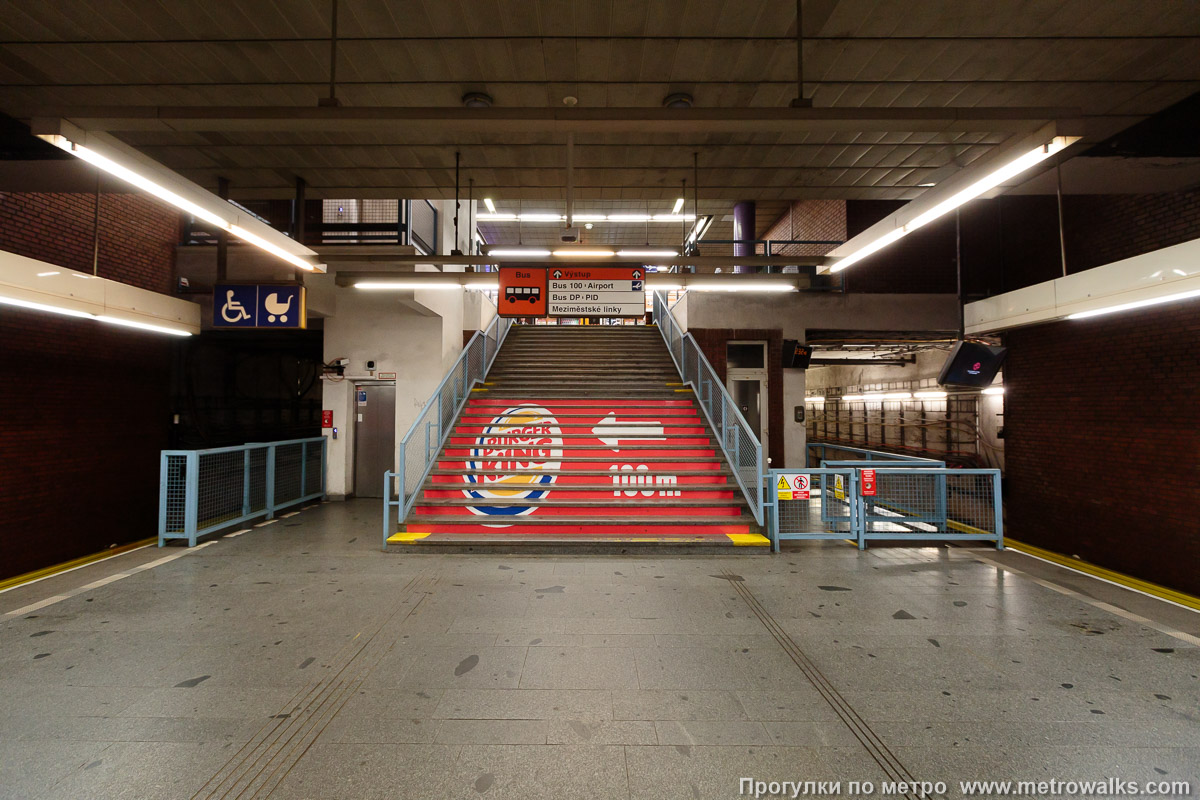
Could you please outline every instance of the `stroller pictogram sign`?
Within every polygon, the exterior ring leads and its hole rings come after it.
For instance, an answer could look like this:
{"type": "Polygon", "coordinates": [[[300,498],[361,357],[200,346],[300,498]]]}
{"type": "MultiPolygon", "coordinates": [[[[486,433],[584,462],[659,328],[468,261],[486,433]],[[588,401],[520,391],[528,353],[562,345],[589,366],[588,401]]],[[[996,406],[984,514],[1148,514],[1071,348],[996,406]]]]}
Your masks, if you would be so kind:
{"type": "Polygon", "coordinates": [[[270,285],[219,284],[214,287],[213,322],[214,327],[275,328],[307,328],[305,287],[294,284],[270,285]]]}

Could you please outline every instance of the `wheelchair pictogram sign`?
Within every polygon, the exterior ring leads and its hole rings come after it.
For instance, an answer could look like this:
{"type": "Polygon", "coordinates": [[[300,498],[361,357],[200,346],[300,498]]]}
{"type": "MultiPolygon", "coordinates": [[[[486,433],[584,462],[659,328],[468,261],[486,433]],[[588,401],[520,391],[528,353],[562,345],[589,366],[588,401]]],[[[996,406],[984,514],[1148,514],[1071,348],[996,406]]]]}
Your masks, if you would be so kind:
{"type": "Polygon", "coordinates": [[[213,327],[274,328],[306,328],[306,296],[304,287],[297,285],[233,285],[214,286],[213,327]]]}

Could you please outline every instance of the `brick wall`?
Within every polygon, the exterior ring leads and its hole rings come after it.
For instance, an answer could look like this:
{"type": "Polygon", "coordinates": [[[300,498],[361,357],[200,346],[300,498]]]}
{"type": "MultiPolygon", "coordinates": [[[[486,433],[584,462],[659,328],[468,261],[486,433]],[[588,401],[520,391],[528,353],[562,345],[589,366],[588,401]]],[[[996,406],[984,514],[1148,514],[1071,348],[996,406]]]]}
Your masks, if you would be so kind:
{"type": "MultiPolygon", "coordinates": [[[[0,307],[0,351],[5,355],[6,375],[0,390],[0,419],[5,420],[0,450],[0,579],[155,535],[157,515],[158,451],[168,445],[171,343],[167,337],[43,313],[0,307]]],[[[102,196],[99,275],[163,292],[172,286],[178,215],[135,194],[102,196]]],[[[92,265],[93,209],[91,195],[0,193],[0,248],[89,273],[92,265]]]]}
{"type": "Polygon", "coordinates": [[[1013,538],[1194,594],[1200,594],[1200,515],[1195,507],[1200,496],[1200,376],[1200,300],[1087,320],[1054,323],[1011,331],[1006,337],[1010,350],[1005,369],[1006,488],[1007,530],[1013,538]]]}
{"type": "Polygon", "coordinates": [[[1200,237],[1200,189],[1186,192],[1134,195],[1097,195],[1067,196],[1064,203],[1064,222],[1069,272],[1081,271],[1200,237]]]}
{"type": "Polygon", "coordinates": [[[767,341],[768,396],[767,401],[768,449],[774,469],[787,466],[784,460],[784,426],[782,348],[782,333],[780,329],[735,329],[689,328],[687,333],[691,333],[721,381],[726,380],[727,358],[727,346],[730,341],[767,341]]]}
{"type": "MultiPolygon", "coordinates": [[[[831,199],[796,200],[759,238],[770,240],[789,240],[844,241],[847,237],[846,201],[831,199]]],[[[825,255],[837,245],[785,245],[771,250],[774,255],[825,255]]]]}
{"type": "MultiPolygon", "coordinates": [[[[153,200],[140,195],[104,193],[100,199],[98,275],[150,290],[168,293],[172,290],[175,246],[179,237],[179,215],[153,200]]],[[[95,223],[95,195],[73,193],[22,193],[0,192],[0,249],[88,273],[92,273],[95,223]]]]}

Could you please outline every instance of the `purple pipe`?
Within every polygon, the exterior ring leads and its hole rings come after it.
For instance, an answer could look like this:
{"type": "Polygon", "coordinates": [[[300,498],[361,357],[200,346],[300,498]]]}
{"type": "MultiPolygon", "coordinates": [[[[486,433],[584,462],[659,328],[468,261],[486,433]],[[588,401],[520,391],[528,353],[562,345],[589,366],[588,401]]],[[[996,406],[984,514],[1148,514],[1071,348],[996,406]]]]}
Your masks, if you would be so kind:
{"type": "MultiPolygon", "coordinates": [[[[733,236],[734,240],[743,239],[753,239],[755,235],[755,214],[756,210],[754,201],[743,201],[735,204],[733,211],[733,236]]],[[[734,256],[755,256],[755,246],[751,243],[735,243],[733,252],[734,256]]],[[[753,273],[757,270],[752,266],[734,266],[734,273],[753,273]]]]}

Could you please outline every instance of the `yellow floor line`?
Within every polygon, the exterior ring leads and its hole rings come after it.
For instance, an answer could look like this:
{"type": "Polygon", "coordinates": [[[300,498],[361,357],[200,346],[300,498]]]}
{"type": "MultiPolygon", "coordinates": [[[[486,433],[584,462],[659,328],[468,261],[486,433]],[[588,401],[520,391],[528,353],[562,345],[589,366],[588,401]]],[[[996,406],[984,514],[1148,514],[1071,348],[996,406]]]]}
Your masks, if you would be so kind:
{"type": "Polygon", "coordinates": [[[148,546],[157,542],[157,537],[142,540],[108,550],[81,557],[70,561],[22,574],[0,581],[0,592],[75,569],[125,553],[148,546]]]}
{"type": "Polygon", "coordinates": [[[1155,597],[1200,612],[1200,598],[1180,592],[1121,573],[1117,572],[1074,558],[1011,539],[1006,538],[1005,542],[1006,546],[1028,555],[1155,597]]]}

